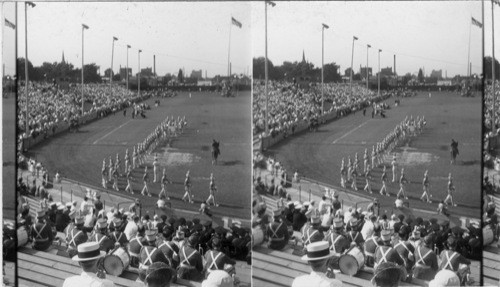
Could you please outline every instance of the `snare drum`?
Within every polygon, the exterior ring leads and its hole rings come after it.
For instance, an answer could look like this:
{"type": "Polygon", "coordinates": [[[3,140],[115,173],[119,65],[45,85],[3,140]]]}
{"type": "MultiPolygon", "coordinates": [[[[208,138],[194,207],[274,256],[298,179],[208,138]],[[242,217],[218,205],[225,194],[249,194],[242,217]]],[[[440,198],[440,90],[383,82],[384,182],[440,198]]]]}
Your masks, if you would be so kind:
{"type": "Polygon", "coordinates": [[[27,231],[25,226],[22,226],[17,229],[17,233],[18,247],[25,246],[28,241],[28,231],[27,231]]]}
{"type": "Polygon", "coordinates": [[[486,246],[492,243],[494,238],[494,234],[492,229],[491,226],[488,225],[483,228],[483,246],[486,246]]]}
{"type": "Polygon", "coordinates": [[[252,229],[252,247],[260,244],[263,243],[264,239],[264,233],[261,227],[260,226],[256,226],[258,227],[252,229]]]}
{"type": "Polygon", "coordinates": [[[124,248],[120,247],[109,253],[104,259],[104,268],[107,273],[111,275],[118,276],[122,274],[125,269],[127,269],[130,263],[130,255],[126,252],[124,248]]]}
{"type": "Polygon", "coordinates": [[[363,254],[361,250],[357,247],[353,247],[349,252],[341,256],[339,260],[339,266],[342,273],[346,274],[351,276],[357,274],[364,265],[365,259],[363,254]]]}

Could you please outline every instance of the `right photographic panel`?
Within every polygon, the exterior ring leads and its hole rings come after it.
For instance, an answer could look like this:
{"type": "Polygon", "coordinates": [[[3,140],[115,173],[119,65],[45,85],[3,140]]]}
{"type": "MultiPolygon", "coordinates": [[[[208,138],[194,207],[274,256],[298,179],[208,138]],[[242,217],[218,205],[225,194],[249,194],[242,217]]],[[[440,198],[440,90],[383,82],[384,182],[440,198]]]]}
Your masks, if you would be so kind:
{"type": "MultiPolygon", "coordinates": [[[[253,286],[468,286],[498,283],[499,266],[496,223],[494,212],[486,214],[492,224],[482,225],[481,203],[483,86],[483,32],[492,39],[491,23],[490,2],[339,2],[273,2],[252,3],[253,81],[253,169],[252,268],[253,286]],[[489,254],[484,256],[484,277],[480,274],[483,251],[482,229],[489,254]]],[[[495,173],[494,154],[500,142],[490,123],[500,120],[500,113],[492,120],[492,90],[491,81],[487,89],[486,108],[487,150],[489,196],[483,198],[488,210],[494,210],[493,187],[500,178],[489,173],[495,173]]]]}
{"type": "Polygon", "coordinates": [[[500,65],[497,57],[500,56],[499,44],[495,45],[495,35],[498,35],[498,24],[500,20],[500,1],[497,0],[484,2],[484,75],[484,122],[483,131],[484,135],[483,148],[483,195],[482,199],[483,209],[483,240],[484,244],[483,253],[483,284],[487,286],[500,286],[500,257],[498,212],[500,205],[500,104],[499,100],[500,90],[499,80],[500,78],[500,65]]]}

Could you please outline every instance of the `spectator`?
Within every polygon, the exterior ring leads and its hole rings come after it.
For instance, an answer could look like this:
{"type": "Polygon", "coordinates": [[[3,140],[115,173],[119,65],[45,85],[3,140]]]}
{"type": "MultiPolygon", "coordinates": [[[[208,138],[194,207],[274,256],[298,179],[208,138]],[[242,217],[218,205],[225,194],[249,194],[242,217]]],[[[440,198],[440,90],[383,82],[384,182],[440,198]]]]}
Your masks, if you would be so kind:
{"type": "Polygon", "coordinates": [[[395,287],[399,286],[399,282],[405,279],[407,275],[406,271],[399,265],[392,262],[385,262],[378,265],[375,270],[374,275],[371,281],[373,286],[378,287],[395,287]]]}
{"type": "Polygon", "coordinates": [[[312,271],[309,275],[303,275],[295,278],[292,284],[292,287],[317,286],[342,286],[342,282],[338,280],[326,277],[327,267],[327,261],[333,254],[329,249],[328,243],[324,241],[321,241],[312,243],[307,246],[306,254],[301,259],[307,261],[311,267],[312,271]]]}

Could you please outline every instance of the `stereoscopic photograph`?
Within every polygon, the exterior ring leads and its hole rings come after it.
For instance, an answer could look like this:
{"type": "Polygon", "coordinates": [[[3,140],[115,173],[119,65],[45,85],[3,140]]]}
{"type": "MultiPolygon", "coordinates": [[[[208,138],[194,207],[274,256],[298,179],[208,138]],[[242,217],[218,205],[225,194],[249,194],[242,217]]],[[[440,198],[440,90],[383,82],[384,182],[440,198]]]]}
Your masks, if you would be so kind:
{"type": "Polygon", "coordinates": [[[253,74],[252,131],[254,140],[253,257],[253,286],[449,286],[480,285],[481,250],[481,196],[482,40],[482,8],[479,2],[278,2],[252,3],[253,74]]]}
{"type": "MultiPolygon", "coordinates": [[[[17,251],[17,276],[7,283],[11,286],[210,286],[217,284],[250,286],[251,133],[251,77],[250,3],[150,3],[146,2],[82,3],[19,2],[3,4],[6,26],[4,55],[13,59],[6,64],[16,84],[12,92],[17,92],[17,117],[14,121],[17,132],[11,152],[17,162],[16,199],[17,222],[10,233],[15,244],[6,252],[17,251]]],[[[4,100],[4,108],[16,109],[15,96],[8,96],[4,100]]]]}

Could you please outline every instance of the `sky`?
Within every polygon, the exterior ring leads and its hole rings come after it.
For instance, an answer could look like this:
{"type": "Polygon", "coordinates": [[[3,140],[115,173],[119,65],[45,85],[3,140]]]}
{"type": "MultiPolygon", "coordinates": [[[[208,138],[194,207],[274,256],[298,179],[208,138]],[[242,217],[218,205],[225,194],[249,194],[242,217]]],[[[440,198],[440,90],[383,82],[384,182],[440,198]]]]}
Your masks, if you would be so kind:
{"type": "MultiPolygon", "coordinates": [[[[119,39],[115,42],[113,65],[116,74],[121,67],[126,67],[127,51],[126,46],[131,45],[129,52],[129,65],[135,75],[138,65],[138,49],[142,49],[140,62],[141,68],[153,67],[153,55],[156,55],[156,71],[159,76],[168,73],[178,73],[179,68],[184,68],[188,75],[194,70],[203,70],[203,77],[206,70],[209,77],[227,74],[229,44],[233,73],[246,73],[251,71],[251,3],[205,3],[201,2],[191,3],[182,2],[168,3],[153,2],[146,3],[128,2],[88,3],[62,2],[34,2],[36,7],[28,9],[28,58],[36,67],[45,62],[60,62],[64,51],[65,60],[77,67],[81,67],[82,22],[90,27],[84,34],[84,60],[86,64],[95,63],[101,67],[101,74],[111,66],[112,42],[113,36],[119,39]],[[231,23],[231,16],[243,24],[241,29],[231,23]]],[[[4,59],[6,74],[13,74],[15,67],[15,31],[4,26],[4,59]]],[[[18,3],[18,57],[25,57],[25,12],[23,3],[18,3]]],[[[15,21],[14,3],[4,3],[5,16],[11,23],[15,21]]]]}
{"type": "MultiPolygon", "coordinates": [[[[473,73],[482,73],[481,29],[476,26],[471,26],[471,16],[481,22],[481,1],[451,1],[441,2],[405,1],[399,2],[395,1],[347,2],[277,2],[275,7],[268,6],[268,58],[276,65],[281,65],[285,61],[301,61],[303,50],[307,60],[317,67],[321,66],[322,22],[331,28],[324,30],[324,63],[335,62],[339,64],[342,72],[351,65],[352,41],[354,35],[360,40],[355,41],[353,63],[354,70],[359,71],[359,65],[366,66],[367,58],[367,43],[373,47],[368,50],[368,65],[376,71],[378,67],[378,49],[383,50],[380,54],[380,67],[393,67],[393,55],[396,54],[396,70],[398,74],[417,73],[419,68],[424,67],[427,75],[434,69],[440,69],[450,77],[459,74],[466,75],[470,30],[470,59],[473,73]]],[[[252,22],[253,54],[256,57],[265,55],[265,18],[264,3],[253,3],[252,8],[252,22]]],[[[485,23],[490,26],[485,30],[486,35],[485,46],[490,45],[490,51],[485,54],[491,56],[491,1],[485,1],[485,23]]],[[[496,24],[500,23],[497,5],[495,15],[496,24]]],[[[500,58],[499,48],[500,43],[496,43],[496,57],[500,58]]],[[[495,25],[500,33],[499,25],[495,25]]]]}

